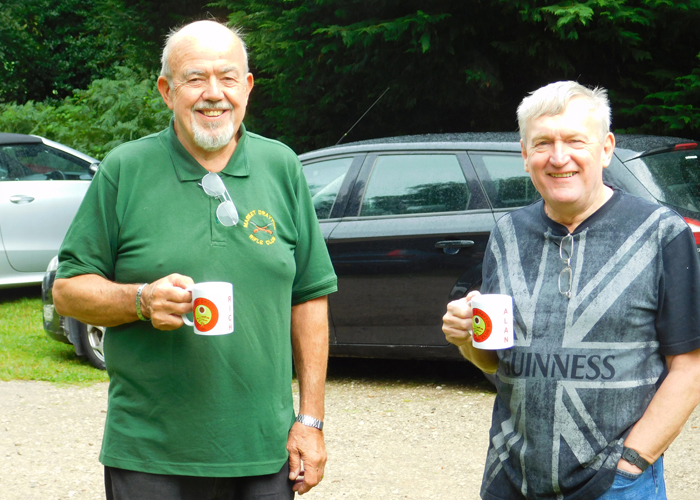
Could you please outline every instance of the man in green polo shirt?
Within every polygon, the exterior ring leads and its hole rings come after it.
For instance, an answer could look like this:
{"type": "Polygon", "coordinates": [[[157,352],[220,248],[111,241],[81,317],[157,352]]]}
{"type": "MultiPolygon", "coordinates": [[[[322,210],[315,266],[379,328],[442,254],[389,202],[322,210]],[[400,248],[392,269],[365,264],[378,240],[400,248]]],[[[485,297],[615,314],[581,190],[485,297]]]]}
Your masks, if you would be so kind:
{"type": "Polygon", "coordinates": [[[172,33],[165,44],[158,87],[174,118],[167,130],[115,148],[104,160],[63,243],[54,291],[55,305],[60,314],[88,323],[108,327],[105,337],[106,366],[110,377],[109,404],[100,459],[105,466],[105,482],[108,500],[287,499],[310,490],[322,479],[326,456],[323,437],[324,387],[328,344],[326,295],[336,290],[336,279],[314,212],[308,188],[296,155],[287,146],[248,132],[242,122],[253,83],[242,39],[227,27],[212,21],[199,21],[172,33]],[[219,280],[234,284],[234,333],[218,336],[199,336],[183,324],[181,315],[192,311],[189,284],[219,280]],[[204,175],[220,177],[233,205],[205,192],[202,185],[204,175]],[[293,354],[300,388],[300,415],[295,419],[291,387],[293,354]]]}

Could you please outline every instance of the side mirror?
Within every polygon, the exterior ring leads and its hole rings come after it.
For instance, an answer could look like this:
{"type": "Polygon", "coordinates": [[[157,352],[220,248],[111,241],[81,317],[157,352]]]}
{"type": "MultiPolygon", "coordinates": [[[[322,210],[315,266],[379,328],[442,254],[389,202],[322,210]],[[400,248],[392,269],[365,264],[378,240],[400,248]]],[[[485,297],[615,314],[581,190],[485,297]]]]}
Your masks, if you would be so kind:
{"type": "Polygon", "coordinates": [[[96,163],[92,163],[89,167],[89,171],[90,171],[92,176],[94,176],[98,169],[100,162],[94,162],[96,163]]]}

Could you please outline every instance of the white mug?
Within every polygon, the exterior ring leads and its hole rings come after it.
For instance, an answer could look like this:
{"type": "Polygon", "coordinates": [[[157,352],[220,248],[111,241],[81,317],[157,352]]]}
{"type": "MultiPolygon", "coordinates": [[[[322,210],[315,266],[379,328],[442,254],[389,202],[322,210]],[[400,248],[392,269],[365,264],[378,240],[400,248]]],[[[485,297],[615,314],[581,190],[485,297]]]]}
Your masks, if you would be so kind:
{"type": "Polygon", "coordinates": [[[204,335],[221,335],[233,333],[234,327],[233,284],[225,282],[203,282],[188,286],[186,290],[192,292],[193,316],[194,321],[190,320],[186,315],[182,315],[183,322],[189,326],[193,326],[195,334],[204,335]]]}
{"type": "Polygon", "coordinates": [[[511,348],[514,344],[513,319],[513,301],[511,296],[498,294],[486,294],[476,296],[470,300],[473,312],[472,323],[472,343],[474,347],[486,350],[495,350],[511,348]]]}

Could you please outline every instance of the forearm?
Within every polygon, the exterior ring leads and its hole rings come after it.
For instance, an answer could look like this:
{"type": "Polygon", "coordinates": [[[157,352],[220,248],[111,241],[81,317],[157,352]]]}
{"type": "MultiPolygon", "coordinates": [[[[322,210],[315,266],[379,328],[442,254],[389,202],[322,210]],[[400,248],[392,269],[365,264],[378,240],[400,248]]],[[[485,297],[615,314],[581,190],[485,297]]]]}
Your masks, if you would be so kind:
{"type": "Polygon", "coordinates": [[[292,307],[291,322],[291,336],[294,360],[300,391],[300,413],[311,416],[322,421],[325,413],[324,407],[325,383],[328,355],[328,329],[327,298],[323,296],[292,307]]]}
{"type": "Polygon", "coordinates": [[[459,346],[459,349],[463,356],[483,372],[493,374],[491,373],[496,373],[498,365],[498,357],[495,351],[474,348],[471,341],[469,341],[459,346]]]}
{"type": "Polygon", "coordinates": [[[73,317],[84,323],[108,327],[136,321],[138,319],[134,301],[139,284],[121,284],[110,281],[98,275],[88,274],[66,279],[57,279],[54,284],[53,289],[54,304],[58,313],[63,316],[73,317]]]}
{"type": "Polygon", "coordinates": [[[668,447],[678,435],[689,416],[700,401],[700,349],[683,355],[668,357],[669,363],[669,373],[650,403],[643,416],[635,425],[625,441],[625,446],[635,450],[650,463],[654,462],[668,447]]]}
{"type": "MultiPolygon", "coordinates": [[[[90,274],[66,279],[56,279],[53,289],[54,303],[59,314],[75,318],[84,323],[109,327],[137,321],[136,304],[136,295],[140,284],[121,284],[110,281],[98,275],[90,274]]],[[[140,300],[142,315],[151,320],[152,325],[159,330],[173,330],[183,325],[181,315],[191,312],[191,294],[185,289],[194,282],[190,277],[177,274],[171,274],[147,285],[143,288],[140,300]]]]}

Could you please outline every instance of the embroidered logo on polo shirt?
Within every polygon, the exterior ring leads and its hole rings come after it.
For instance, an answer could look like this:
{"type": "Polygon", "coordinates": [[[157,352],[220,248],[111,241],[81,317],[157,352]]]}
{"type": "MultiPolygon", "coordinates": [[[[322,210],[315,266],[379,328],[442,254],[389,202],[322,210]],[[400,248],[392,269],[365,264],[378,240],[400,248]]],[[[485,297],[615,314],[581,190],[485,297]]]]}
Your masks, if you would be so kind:
{"type": "Polygon", "coordinates": [[[270,214],[263,210],[252,210],[244,217],[243,227],[248,229],[249,234],[248,236],[250,240],[260,245],[270,245],[276,242],[276,228],[275,220],[270,214]]]}

